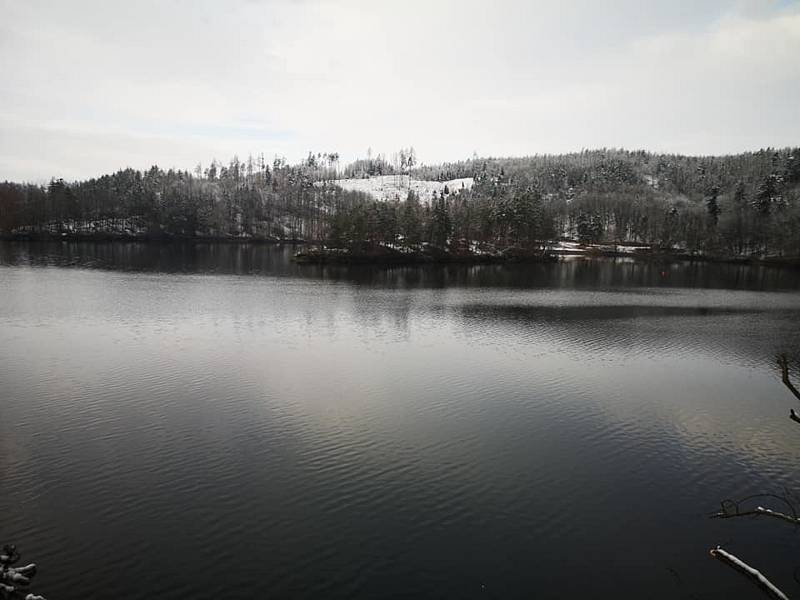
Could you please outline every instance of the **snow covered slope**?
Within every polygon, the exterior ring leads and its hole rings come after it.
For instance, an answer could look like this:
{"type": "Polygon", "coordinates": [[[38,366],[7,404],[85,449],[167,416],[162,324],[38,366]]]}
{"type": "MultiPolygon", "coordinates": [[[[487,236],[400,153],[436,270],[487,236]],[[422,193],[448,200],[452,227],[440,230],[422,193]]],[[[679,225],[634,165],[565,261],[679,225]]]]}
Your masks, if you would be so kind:
{"type": "Polygon", "coordinates": [[[418,194],[421,201],[426,202],[430,200],[434,194],[438,194],[447,186],[449,193],[455,193],[463,189],[470,189],[473,184],[473,178],[462,178],[444,182],[412,179],[407,175],[386,175],[367,178],[341,179],[332,182],[346,190],[358,191],[366,193],[381,201],[398,199],[403,200],[407,197],[409,189],[413,190],[418,194]]]}

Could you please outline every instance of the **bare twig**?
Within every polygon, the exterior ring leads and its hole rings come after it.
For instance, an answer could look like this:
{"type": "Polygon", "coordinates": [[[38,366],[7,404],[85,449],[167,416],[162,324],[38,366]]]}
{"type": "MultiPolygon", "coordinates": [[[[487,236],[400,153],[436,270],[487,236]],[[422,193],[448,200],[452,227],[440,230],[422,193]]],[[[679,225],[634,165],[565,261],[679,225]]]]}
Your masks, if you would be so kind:
{"type": "Polygon", "coordinates": [[[711,556],[730,566],[749,578],[768,596],[776,600],[788,600],[788,597],[765,577],[761,572],[751,567],[735,556],[718,546],[710,551],[711,556]]]}
{"type": "Polygon", "coordinates": [[[740,512],[730,513],[721,512],[713,514],[711,518],[732,518],[746,516],[768,516],[784,520],[796,525],[800,525],[800,519],[783,513],[759,506],[752,510],[740,512]]]}
{"type": "MultiPolygon", "coordinates": [[[[790,380],[789,371],[789,362],[786,354],[780,354],[777,359],[778,365],[781,370],[782,381],[784,384],[799,401],[800,399],[800,390],[798,390],[790,380]]],[[[797,416],[795,412],[795,417],[797,416]]]]}
{"type": "Polygon", "coordinates": [[[794,504],[789,500],[790,493],[787,488],[785,497],[777,494],[759,494],[748,496],[739,500],[726,499],[721,502],[721,510],[710,515],[711,518],[730,518],[746,516],[768,516],[784,520],[793,524],[800,525],[800,516],[795,508],[794,504]],[[784,504],[788,510],[789,514],[777,511],[757,505],[753,508],[743,509],[742,505],[752,500],[768,498],[772,500],[776,500],[784,504]]]}

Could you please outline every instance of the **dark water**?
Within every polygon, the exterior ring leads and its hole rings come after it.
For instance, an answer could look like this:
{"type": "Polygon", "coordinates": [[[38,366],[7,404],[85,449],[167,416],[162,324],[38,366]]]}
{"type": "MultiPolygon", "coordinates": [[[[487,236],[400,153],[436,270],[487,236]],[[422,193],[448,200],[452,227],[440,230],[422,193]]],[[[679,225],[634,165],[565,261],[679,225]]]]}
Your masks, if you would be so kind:
{"type": "Polygon", "coordinates": [[[793,402],[772,365],[777,351],[800,352],[800,272],[768,268],[578,260],[554,265],[392,269],[300,267],[289,263],[291,248],[205,245],[0,244],[0,540],[15,542],[40,568],[36,589],[52,600],[95,598],[280,598],[295,597],[522,598],[759,598],[751,583],[707,555],[719,543],[763,570],[790,595],[800,595],[793,573],[800,564],[800,531],[778,521],[709,520],[720,500],[761,492],[800,491],[800,429],[786,417],[793,402]]]}

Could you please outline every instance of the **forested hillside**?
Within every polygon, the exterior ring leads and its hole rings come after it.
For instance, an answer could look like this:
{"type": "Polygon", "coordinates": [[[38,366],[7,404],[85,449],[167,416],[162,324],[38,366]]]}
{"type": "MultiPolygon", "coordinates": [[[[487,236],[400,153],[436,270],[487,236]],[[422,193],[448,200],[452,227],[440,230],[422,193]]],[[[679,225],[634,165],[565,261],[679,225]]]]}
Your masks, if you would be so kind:
{"type": "Polygon", "coordinates": [[[244,239],[300,239],[342,245],[387,243],[409,245],[426,242],[443,247],[456,242],[484,242],[500,248],[512,246],[531,247],[564,237],[586,242],[634,243],[721,256],[800,256],[800,147],[720,157],[694,157],[653,154],[641,151],[597,150],[564,155],[517,158],[475,158],[462,162],[430,166],[415,166],[413,151],[402,153],[403,160],[391,164],[378,155],[339,168],[337,154],[312,154],[300,164],[291,165],[280,159],[268,165],[262,158],[218,164],[191,172],[153,168],[144,172],[128,169],[90,180],[74,182],[55,180],[44,186],[6,182],[0,185],[0,231],[7,235],[117,235],[163,237],[175,236],[244,239]],[[405,198],[380,202],[364,194],[344,191],[336,185],[336,177],[365,177],[403,172],[419,179],[443,181],[467,177],[475,178],[472,189],[443,190],[437,198],[419,198],[410,189],[405,198]]]}
{"type": "Polygon", "coordinates": [[[527,221],[531,202],[535,208],[538,235],[565,235],[588,242],[637,242],[696,251],[741,255],[800,254],[800,147],[720,157],[694,157],[613,150],[586,151],[569,155],[498,159],[481,159],[416,169],[415,176],[445,180],[470,175],[475,177],[474,197],[476,207],[483,206],[480,222],[507,230],[527,221]]]}

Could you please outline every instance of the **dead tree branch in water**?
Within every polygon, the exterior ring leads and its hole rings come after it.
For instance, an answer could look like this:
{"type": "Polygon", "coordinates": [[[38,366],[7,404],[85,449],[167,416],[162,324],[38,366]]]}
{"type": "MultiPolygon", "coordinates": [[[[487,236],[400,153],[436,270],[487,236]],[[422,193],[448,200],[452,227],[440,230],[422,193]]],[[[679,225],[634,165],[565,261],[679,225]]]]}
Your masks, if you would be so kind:
{"type": "Polygon", "coordinates": [[[771,516],[791,523],[796,525],[800,525],[800,519],[790,515],[759,506],[758,506],[752,510],[732,514],[718,513],[712,516],[712,518],[729,518],[747,516],[771,516]]]}
{"type": "Polygon", "coordinates": [[[16,549],[15,545],[4,545],[0,554],[0,596],[5,599],[12,600],[20,599],[25,600],[46,600],[41,596],[30,593],[26,594],[21,588],[26,588],[30,585],[31,579],[36,574],[36,565],[32,563],[22,567],[12,567],[19,561],[20,556],[16,549]]]}
{"type": "MultiPolygon", "coordinates": [[[[785,496],[774,494],[760,494],[749,496],[738,501],[728,499],[721,502],[721,510],[711,515],[712,518],[730,518],[748,516],[766,516],[785,521],[800,526],[800,518],[790,498],[797,498],[786,489],[785,496]],[[764,498],[776,499],[785,504],[791,514],[770,509],[754,503],[750,503],[751,508],[742,509],[742,504],[754,500],[764,498]]],[[[750,566],[732,554],[718,546],[710,551],[711,556],[719,560],[743,574],[753,581],[761,590],[771,598],[779,600],[788,600],[787,596],[773,584],[759,571],[750,566]]],[[[782,381],[796,399],[800,401],[800,392],[790,379],[789,360],[785,352],[777,355],[777,363],[781,373],[782,381]]],[[[796,422],[800,423],[800,415],[794,409],[790,409],[790,418],[796,422]]]]}
{"type": "Polygon", "coordinates": [[[759,571],[750,566],[732,554],[719,547],[710,550],[711,556],[730,566],[749,578],[763,591],[771,598],[778,600],[788,600],[788,597],[778,588],[773,584],[759,571]]]}
{"type": "MultiPolygon", "coordinates": [[[[797,399],[800,400],[800,390],[797,389],[791,381],[789,370],[789,361],[787,356],[784,352],[778,355],[777,362],[781,372],[781,377],[784,384],[797,399]]],[[[792,408],[791,413],[791,417],[800,423],[800,417],[792,408]]]]}
{"type": "Polygon", "coordinates": [[[721,501],[721,510],[710,515],[711,518],[731,518],[749,516],[767,516],[783,520],[796,525],[800,525],[800,518],[792,503],[788,498],[789,492],[786,491],[787,496],[783,496],[776,494],[759,494],[746,497],[736,501],[729,499],[721,501]],[[774,510],[758,505],[752,508],[747,509],[743,509],[741,505],[755,499],[761,499],[768,498],[775,499],[785,504],[788,508],[791,514],[774,510]]]}

